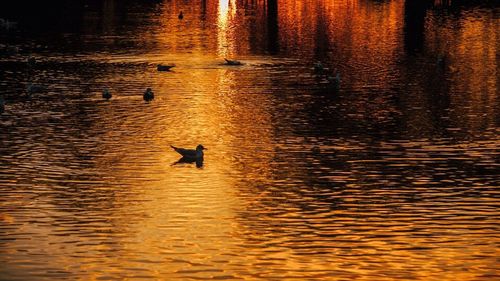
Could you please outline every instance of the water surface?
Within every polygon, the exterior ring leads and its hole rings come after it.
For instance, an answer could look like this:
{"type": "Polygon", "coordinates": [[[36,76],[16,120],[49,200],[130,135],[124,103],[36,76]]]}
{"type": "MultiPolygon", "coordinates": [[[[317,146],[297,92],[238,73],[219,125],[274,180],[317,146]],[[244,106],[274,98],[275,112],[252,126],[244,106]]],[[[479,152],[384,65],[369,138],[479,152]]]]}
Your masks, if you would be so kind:
{"type": "Polygon", "coordinates": [[[400,1],[310,1],[212,1],[106,1],[59,1],[31,6],[24,3],[3,7],[2,17],[18,22],[17,29],[0,32],[0,92],[6,99],[5,112],[0,115],[0,280],[120,280],[124,279],[207,280],[493,280],[499,278],[499,124],[498,75],[499,9],[486,5],[413,5],[400,1]],[[183,163],[169,145],[194,148],[199,142],[208,148],[203,164],[183,163]],[[341,88],[337,91],[327,86],[326,80],[312,73],[314,61],[341,72],[341,88]],[[177,63],[172,73],[157,73],[156,63],[177,63]],[[148,86],[155,91],[156,100],[145,104],[141,95],[148,86]],[[28,83],[45,86],[45,91],[26,97],[28,83]],[[244,66],[232,67],[222,65],[224,57],[242,59],[244,66]],[[101,100],[102,89],[109,88],[114,96],[110,101],[101,100]],[[28,55],[38,60],[32,68],[26,64],[28,55]],[[443,56],[446,62],[442,67],[437,61],[443,56]],[[7,51],[17,46],[19,53],[7,51]],[[185,19],[176,18],[180,10],[185,19]]]}

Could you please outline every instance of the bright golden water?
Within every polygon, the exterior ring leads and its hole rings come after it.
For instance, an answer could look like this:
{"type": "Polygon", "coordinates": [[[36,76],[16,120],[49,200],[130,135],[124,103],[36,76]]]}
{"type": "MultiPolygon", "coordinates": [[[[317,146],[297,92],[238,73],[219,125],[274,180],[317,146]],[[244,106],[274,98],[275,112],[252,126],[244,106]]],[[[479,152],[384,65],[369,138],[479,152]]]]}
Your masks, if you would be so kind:
{"type": "Polygon", "coordinates": [[[498,9],[478,6],[432,6],[417,11],[403,1],[335,0],[278,1],[277,6],[266,7],[265,1],[106,1],[92,1],[77,8],[31,7],[16,30],[0,32],[2,47],[19,46],[19,54],[4,52],[0,60],[0,92],[6,99],[5,111],[0,117],[0,280],[132,280],[141,279],[180,280],[499,280],[499,118],[498,81],[499,24],[498,9]],[[208,148],[202,168],[190,163],[175,164],[179,157],[169,146],[195,147],[199,142],[208,148]],[[328,89],[313,73],[312,66],[317,59],[343,75],[339,93],[328,89]],[[47,86],[47,90],[28,99],[23,95],[29,82],[47,86]],[[221,66],[224,57],[241,59],[246,64],[240,67],[221,66]],[[172,73],[156,72],[156,63],[177,63],[172,73]],[[142,92],[150,86],[157,97],[150,104],[142,101],[142,92]],[[101,100],[101,91],[108,86],[114,97],[108,102],[101,100]],[[30,70],[25,63],[30,53],[39,62],[30,70]],[[446,55],[446,66],[440,67],[436,58],[446,55]],[[182,9],[184,20],[176,17],[182,9]]]}

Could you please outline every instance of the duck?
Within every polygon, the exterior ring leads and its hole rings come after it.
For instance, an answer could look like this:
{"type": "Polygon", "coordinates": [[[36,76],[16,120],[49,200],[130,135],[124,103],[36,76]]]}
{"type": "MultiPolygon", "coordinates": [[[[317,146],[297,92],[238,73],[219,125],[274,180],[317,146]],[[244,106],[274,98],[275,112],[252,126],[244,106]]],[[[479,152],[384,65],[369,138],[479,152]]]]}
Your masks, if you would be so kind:
{"type": "Polygon", "coordinates": [[[110,100],[112,98],[112,94],[111,93],[108,89],[104,89],[102,94],[102,98],[108,100],[110,100]]]}
{"type": "Polygon", "coordinates": [[[330,74],[327,78],[328,82],[329,82],[329,86],[335,88],[335,89],[339,89],[340,87],[341,78],[340,77],[340,73],[339,73],[336,71],[335,70],[336,74],[335,76],[330,76],[330,74]]]}
{"type": "Polygon", "coordinates": [[[314,64],[314,72],[320,74],[318,73],[322,73],[324,72],[324,68],[323,64],[319,61],[315,63],[314,64]]]}
{"type": "Polygon", "coordinates": [[[328,68],[324,67],[324,66],[320,60],[313,65],[314,73],[318,75],[325,75],[331,70],[328,68]]]}
{"type": "Polygon", "coordinates": [[[44,86],[32,84],[33,83],[29,83],[26,88],[26,91],[29,96],[30,96],[35,93],[39,93],[47,89],[44,86]]]}
{"type": "Polygon", "coordinates": [[[19,47],[15,46],[10,46],[0,45],[0,54],[2,55],[6,55],[11,56],[16,55],[18,54],[20,50],[19,47]]]}
{"type": "Polygon", "coordinates": [[[445,69],[447,65],[447,57],[444,55],[439,55],[437,58],[436,62],[437,66],[441,69],[445,69]]]}
{"type": "Polygon", "coordinates": [[[226,58],[223,59],[227,62],[224,64],[234,66],[243,65],[243,63],[239,61],[235,60],[230,60],[226,58]]]}
{"type": "Polygon", "coordinates": [[[5,110],[5,103],[3,95],[0,95],[0,114],[2,114],[5,110]]]}
{"type": "Polygon", "coordinates": [[[148,102],[153,100],[154,98],[154,94],[151,88],[147,88],[143,95],[143,99],[148,102]]]}
{"type": "Polygon", "coordinates": [[[34,57],[30,56],[29,58],[28,56],[27,63],[29,67],[31,67],[35,66],[36,62],[36,59],[34,57]]]}
{"type": "Polygon", "coordinates": [[[170,146],[185,159],[203,159],[204,154],[203,151],[203,150],[207,150],[206,149],[203,145],[199,144],[196,148],[197,149],[191,149],[179,148],[172,145],[170,146]]]}
{"type": "Polygon", "coordinates": [[[7,31],[16,27],[17,26],[17,22],[14,22],[10,21],[7,19],[0,18],[0,27],[5,30],[7,30],[7,31]]]}
{"type": "Polygon", "coordinates": [[[168,65],[158,64],[157,67],[157,71],[170,71],[171,67],[172,68],[176,66],[173,64],[168,65]]]}
{"type": "Polygon", "coordinates": [[[183,12],[181,11],[178,16],[178,19],[181,20],[182,20],[184,16],[183,17],[183,12]]]}

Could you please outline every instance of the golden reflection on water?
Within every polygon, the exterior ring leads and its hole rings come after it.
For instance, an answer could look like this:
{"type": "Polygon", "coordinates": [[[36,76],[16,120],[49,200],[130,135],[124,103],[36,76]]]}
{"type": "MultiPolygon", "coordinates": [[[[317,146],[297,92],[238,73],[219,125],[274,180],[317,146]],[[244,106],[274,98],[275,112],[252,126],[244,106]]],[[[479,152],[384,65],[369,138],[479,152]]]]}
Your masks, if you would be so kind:
{"type": "MultiPolygon", "coordinates": [[[[87,64],[75,70],[50,68],[74,59],[55,53],[43,67],[58,88],[30,103],[12,102],[8,114],[17,114],[15,121],[2,121],[1,126],[15,123],[1,139],[6,148],[0,156],[7,172],[1,174],[0,238],[18,237],[1,241],[2,254],[7,270],[0,269],[0,277],[25,274],[24,266],[47,280],[61,272],[84,279],[141,278],[264,280],[272,279],[441,280],[482,278],[495,269],[497,252],[494,176],[499,141],[489,135],[499,115],[491,105],[497,102],[496,60],[498,32],[493,19],[465,20],[457,29],[428,20],[425,29],[427,54],[404,54],[404,1],[279,1],[277,39],[269,35],[269,19],[262,2],[219,0],[200,3],[179,1],[165,2],[146,13],[137,30],[120,38],[139,44],[129,52],[80,55],[87,64]],[[319,60],[342,71],[343,83],[339,94],[322,92],[311,72],[312,61],[319,60]],[[174,163],[180,158],[168,145],[193,147],[200,142],[208,148],[203,167],[174,163]],[[446,51],[452,63],[445,72],[436,71],[434,55],[446,51]],[[245,56],[247,65],[233,68],[221,65],[221,58],[245,56]],[[105,85],[113,88],[114,98],[108,103],[95,97],[105,85]],[[156,63],[175,62],[178,66],[170,73],[156,73],[156,63]],[[281,56],[272,57],[268,55],[266,40],[277,40],[281,56]],[[144,103],[140,97],[145,87],[153,87],[156,97],[152,103],[144,103]],[[59,89],[70,89],[83,97],[58,100],[59,89]],[[471,136],[452,138],[455,130],[467,131],[471,136]],[[75,77],[89,84],[75,86],[75,77]],[[179,11],[184,11],[184,20],[176,18],[179,11]],[[476,141],[475,132],[487,140],[476,141]]],[[[118,32],[113,11],[120,3],[106,0],[102,32],[118,32]]],[[[88,26],[83,26],[87,36],[95,31],[88,26]]],[[[14,88],[20,81],[7,81],[14,88]]]]}
{"type": "Polygon", "coordinates": [[[220,0],[219,2],[217,16],[217,48],[217,52],[218,56],[225,58],[234,53],[235,48],[234,47],[236,37],[234,36],[235,32],[235,28],[231,24],[231,22],[234,17],[236,13],[236,0],[220,0]]]}

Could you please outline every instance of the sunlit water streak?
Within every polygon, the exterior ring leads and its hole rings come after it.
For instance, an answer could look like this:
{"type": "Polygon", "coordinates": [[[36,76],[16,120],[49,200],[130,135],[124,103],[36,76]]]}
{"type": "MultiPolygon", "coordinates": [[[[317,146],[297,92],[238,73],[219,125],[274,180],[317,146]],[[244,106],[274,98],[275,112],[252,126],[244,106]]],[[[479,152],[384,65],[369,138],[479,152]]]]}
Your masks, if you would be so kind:
{"type": "Polygon", "coordinates": [[[498,20],[490,9],[465,6],[459,15],[447,14],[439,7],[426,11],[423,46],[406,44],[403,1],[325,1],[278,1],[278,38],[273,38],[269,13],[260,2],[231,1],[191,3],[176,1],[153,4],[126,4],[108,0],[77,11],[82,20],[56,29],[20,21],[20,32],[1,33],[1,43],[19,46],[20,54],[1,55],[0,94],[6,95],[6,112],[0,115],[0,280],[117,279],[342,280],[493,280],[498,278],[498,178],[499,164],[497,63],[493,55],[498,52],[498,20]],[[200,143],[208,148],[203,167],[177,162],[179,158],[168,145],[194,146],[200,143]],[[315,59],[342,72],[342,86],[337,94],[311,71],[315,59]],[[24,94],[27,83],[46,85],[46,91],[28,98],[24,94]],[[242,59],[246,65],[232,68],[221,64],[226,55],[242,59]],[[451,64],[444,70],[436,68],[436,56],[447,52],[451,64]],[[175,62],[178,66],[168,73],[156,72],[156,63],[175,62]],[[156,99],[146,104],[141,97],[146,87],[153,87],[156,99]],[[114,95],[110,101],[101,100],[101,90],[108,87],[114,95]],[[28,53],[39,60],[32,70],[25,63],[28,53]],[[185,11],[183,21],[176,19],[179,10],[185,11]]]}

